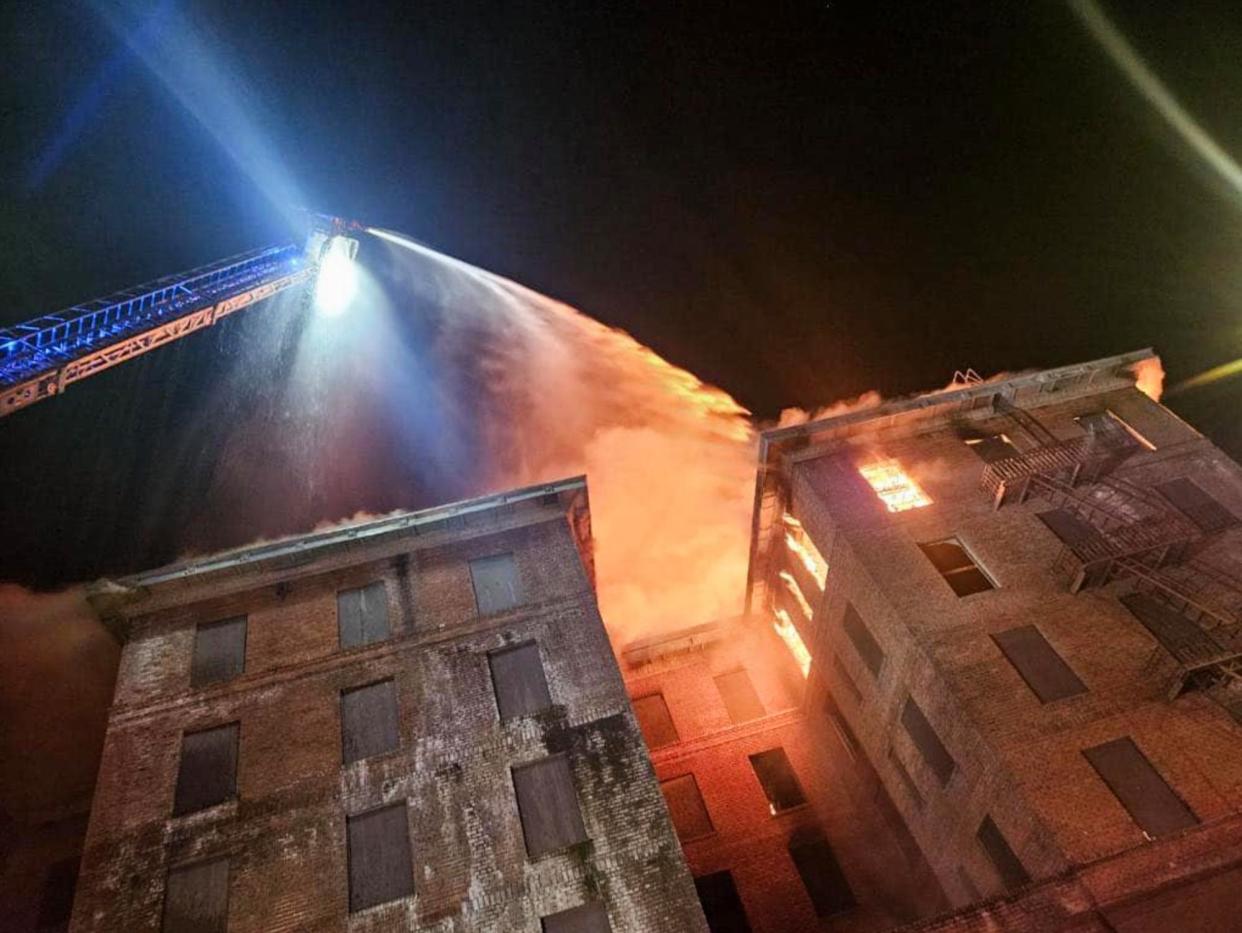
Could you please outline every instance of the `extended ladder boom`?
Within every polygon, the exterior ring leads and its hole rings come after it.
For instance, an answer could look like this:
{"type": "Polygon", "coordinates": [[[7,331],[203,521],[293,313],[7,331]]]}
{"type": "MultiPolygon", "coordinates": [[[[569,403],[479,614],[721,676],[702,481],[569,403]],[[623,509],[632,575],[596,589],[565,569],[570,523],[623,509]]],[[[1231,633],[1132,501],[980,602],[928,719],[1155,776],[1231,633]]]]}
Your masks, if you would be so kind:
{"type": "Polygon", "coordinates": [[[207,326],[240,309],[313,278],[329,242],[355,226],[333,218],[317,218],[306,247],[290,244],[263,248],[78,305],[24,323],[0,329],[0,417],[57,394],[73,383],[207,326]]]}

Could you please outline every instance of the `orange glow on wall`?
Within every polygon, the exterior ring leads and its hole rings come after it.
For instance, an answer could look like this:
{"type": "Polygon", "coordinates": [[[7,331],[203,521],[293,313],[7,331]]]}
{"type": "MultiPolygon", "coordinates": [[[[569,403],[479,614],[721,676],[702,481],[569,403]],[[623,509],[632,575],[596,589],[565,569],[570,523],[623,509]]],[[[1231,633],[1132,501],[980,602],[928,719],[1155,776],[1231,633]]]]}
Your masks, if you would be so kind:
{"type": "Polygon", "coordinates": [[[860,467],[860,472],[886,505],[890,512],[900,512],[929,505],[932,501],[895,460],[884,460],[860,467]]]}
{"type": "Polygon", "coordinates": [[[826,585],[828,566],[822,555],[799,521],[786,512],[782,517],[785,525],[785,542],[788,549],[803,565],[822,590],[826,585]]]}
{"type": "Polygon", "coordinates": [[[778,608],[774,610],[776,621],[772,624],[776,633],[788,647],[804,677],[808,677],[811,664],[811,656],[788,614],[785,610],[778,608]]]}

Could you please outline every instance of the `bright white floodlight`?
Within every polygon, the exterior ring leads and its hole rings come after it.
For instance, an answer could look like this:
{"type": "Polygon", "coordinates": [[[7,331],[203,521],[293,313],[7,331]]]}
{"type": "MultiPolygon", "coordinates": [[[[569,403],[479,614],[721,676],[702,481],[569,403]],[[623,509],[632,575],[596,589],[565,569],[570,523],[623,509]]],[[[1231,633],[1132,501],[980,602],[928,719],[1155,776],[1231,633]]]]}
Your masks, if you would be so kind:
{"type": "Polygon", "coordinates": [[[358,245],[357,241],[343,236],[335,236],[330,239],[324,250],[315,284],[314,303],[317,312],[326,317],[335,317],[347,309],[357,290],[357,272],[354,261],[358,245]]]}

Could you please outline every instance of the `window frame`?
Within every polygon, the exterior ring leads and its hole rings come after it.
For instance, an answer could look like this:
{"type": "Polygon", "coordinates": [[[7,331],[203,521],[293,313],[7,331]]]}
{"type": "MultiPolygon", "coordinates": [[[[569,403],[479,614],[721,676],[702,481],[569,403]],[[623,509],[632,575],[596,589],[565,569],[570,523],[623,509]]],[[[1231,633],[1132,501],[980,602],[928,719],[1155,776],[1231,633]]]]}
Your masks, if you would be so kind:
{"type": "MultiPolygon", "coordinates": [[[[346,816],[346,862],[348,913],[352,915],[385,904],[391,903],[415,895],[413,850],[409,824],[409,809],[408,800],[403,799],[346,816]],[[400,810],[400,822],[404,838],[404,853],[407,871],[400,873],[394,872],[394,877],[400,877],[406,884],[404,892],[359,904],[360,897],[355,893],[355,865],[360,860],[356,852],[357,848],[352,830],[354,826],[361,825],[360,821],[400,810]]],[[[367,877],[373,877],[375,872],[366,872],[367,877]]],[[[362,869],[358,869],[359,875],[365,874],[362,869]]]]}
{"type": "Polygon", "coordinates": [[[547,673],[538,639],[531,638],[520,642],[504,646],[487,652],[488,669],[492,687],[492,692],[499,720],[503,724],[542,713],[554,706],[550,685],[547,678],[547,673]],[[539,682],[543,687],[532,691],[522,691],[542,695],[544,700],[543,705],[537,707],[506,710],[502,696],[511,696],[512,692],[501,692],[501,683],[513,668],[502,667],[502,677],[498,679],[495,659],[517,654],[524,651],[533,651],[536,665],[539,672],[539,682]]]}
{"type": "Polygon", "coordinates": [[[659,786],[672,824],[679,843],[683,845],[712,836],[718,831],[695,775],[693,771],[681,773],[658,781],[659,786]],[[694,797],[697,801],[707,827],[701,831],[683,836],[674,814],[674,809],[669,800],[667,786],[688,781],[694,792],[694,797]]]}
{"type": "Polygon", "coordinates": [[[963,599],[1002,588],[999,583],[978,558],[970,547],[956,534],[947,537],[925,542],[918,542],[918,547],[929,563],[958,599],[963,599]],[[955,545],[965,557],[968,563],[943,570],[928,553],[928,548],[947,544],[955,545]],[[973,590],[960,594],[950,578],[963,576],[975,570],[988,585],[986,588],[973,590]]]}
{"type": "Polygon", "coordinates": [[[249,616],[242,614],[195,624],[193,645],[191,651],[190,676],[190,688],[196,690],[233,681],[245,673],[249,626],[249,616]],[[214,673],[205,667],[207,663],[200,654],[203,644],[202,633],[227,628],[233,629],[239,626],[241,630],[240,645],[240,655],[235,661],[236,670],[214,673]]]}
{"type": "Polygon", "coordinates": [[[234,720],[229,722],[182,731],[180,739],[177,772],[174,794],[172,816],[178,818],[201,812],[237,800],[239,796],[237,775],[240,756],[241,720],[234,720]],[[223,782],[225,789],[224,795],[205,803],[197,803],[192,791],[195,781],[187,767],[186,738],[231,730],[233,738],[231,753],[231,772],[223,782]]]}
{"type": "Polygon", "coordinates": [[[641,734],[650,751],[654,751],[677,744],[681,741],[680,732],[673,717],[663,690],[655,690],[632,698],[630,702],[641,734]],[[639,712],[639,704],[658,698],[664,711],[666,723],[673,734],[671,739],[654,745],[643,726],[644,721],[639,712]]]}
{"type": "Polygon", "coordinates": [[[389,677],[341,689],[339,693],[339,708],[341,724],[341,746],[343,767],[348,767],[359,762],[383,756],[400,750],[402,745],[400,722],[400,701],[395,676],[389,677]],[[362,692],[387,685],[391,685],[390,693],[392,706],[393,744],[388,747],[371,751],[353,758],[349,757],[350,742],[347,733],[346,697],[362,692]]]}
{"type": "Polygon", "coordinates": [[[782,744],[747,755],[752,771],[768,803],[770,815],[775,818],[807,806],[808,800],[806,793],[787,753],[782,744]],[[755,760],[760,759],[783,762],[792,789],[796,790],[799,799],[781,807],[775,797],[782,788],[769,786],[755,760]]]}

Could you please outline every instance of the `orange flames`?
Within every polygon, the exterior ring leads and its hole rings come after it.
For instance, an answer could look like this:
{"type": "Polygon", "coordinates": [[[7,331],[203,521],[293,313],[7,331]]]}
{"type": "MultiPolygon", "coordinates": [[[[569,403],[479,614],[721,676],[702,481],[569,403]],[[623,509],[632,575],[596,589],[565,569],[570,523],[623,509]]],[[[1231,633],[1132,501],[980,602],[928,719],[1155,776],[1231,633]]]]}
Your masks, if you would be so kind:
{"type": "Polygon", "coordinates": [[[786,611],[777,607],[774,611],[776,621],[772,624],[775,632],[787,646],[804,677],[808,677],[812,659],[810,654],[786,611]]]}
{"type": "Polygon", "coordinates": [[[860,467],[859,471],[886,505],[890,512],[901,512],[930,505],[932,501],[895,460],[884,460],[860,467]]]}
{"type": "Polygon", "coordinates": [[[783,520],[786,527],[785,542],[788,549],[803,565],[817,583],[821,590],[825,588],[828,568],[827,563],[799,521],[788,513],[784,513],[783,520]]]}
{"type": "Polygon", "coordinates": [[[1154,401],[1159,401],[1163,393],[1163,388],[1166,375],[1159,357],[1153,357],[1141,360],[1133,366],[1132,371],[1136,380],[1136,388],[1154,401]]]}
{"type": "Polygon", "coordinates": [[[794,578],[788,571],[782,570],[779,575],[789,591],[794,597],[805,616],[809,620],[813,619],[814,613],[813,608],[804,595],[801,589],[794,578]]]}

